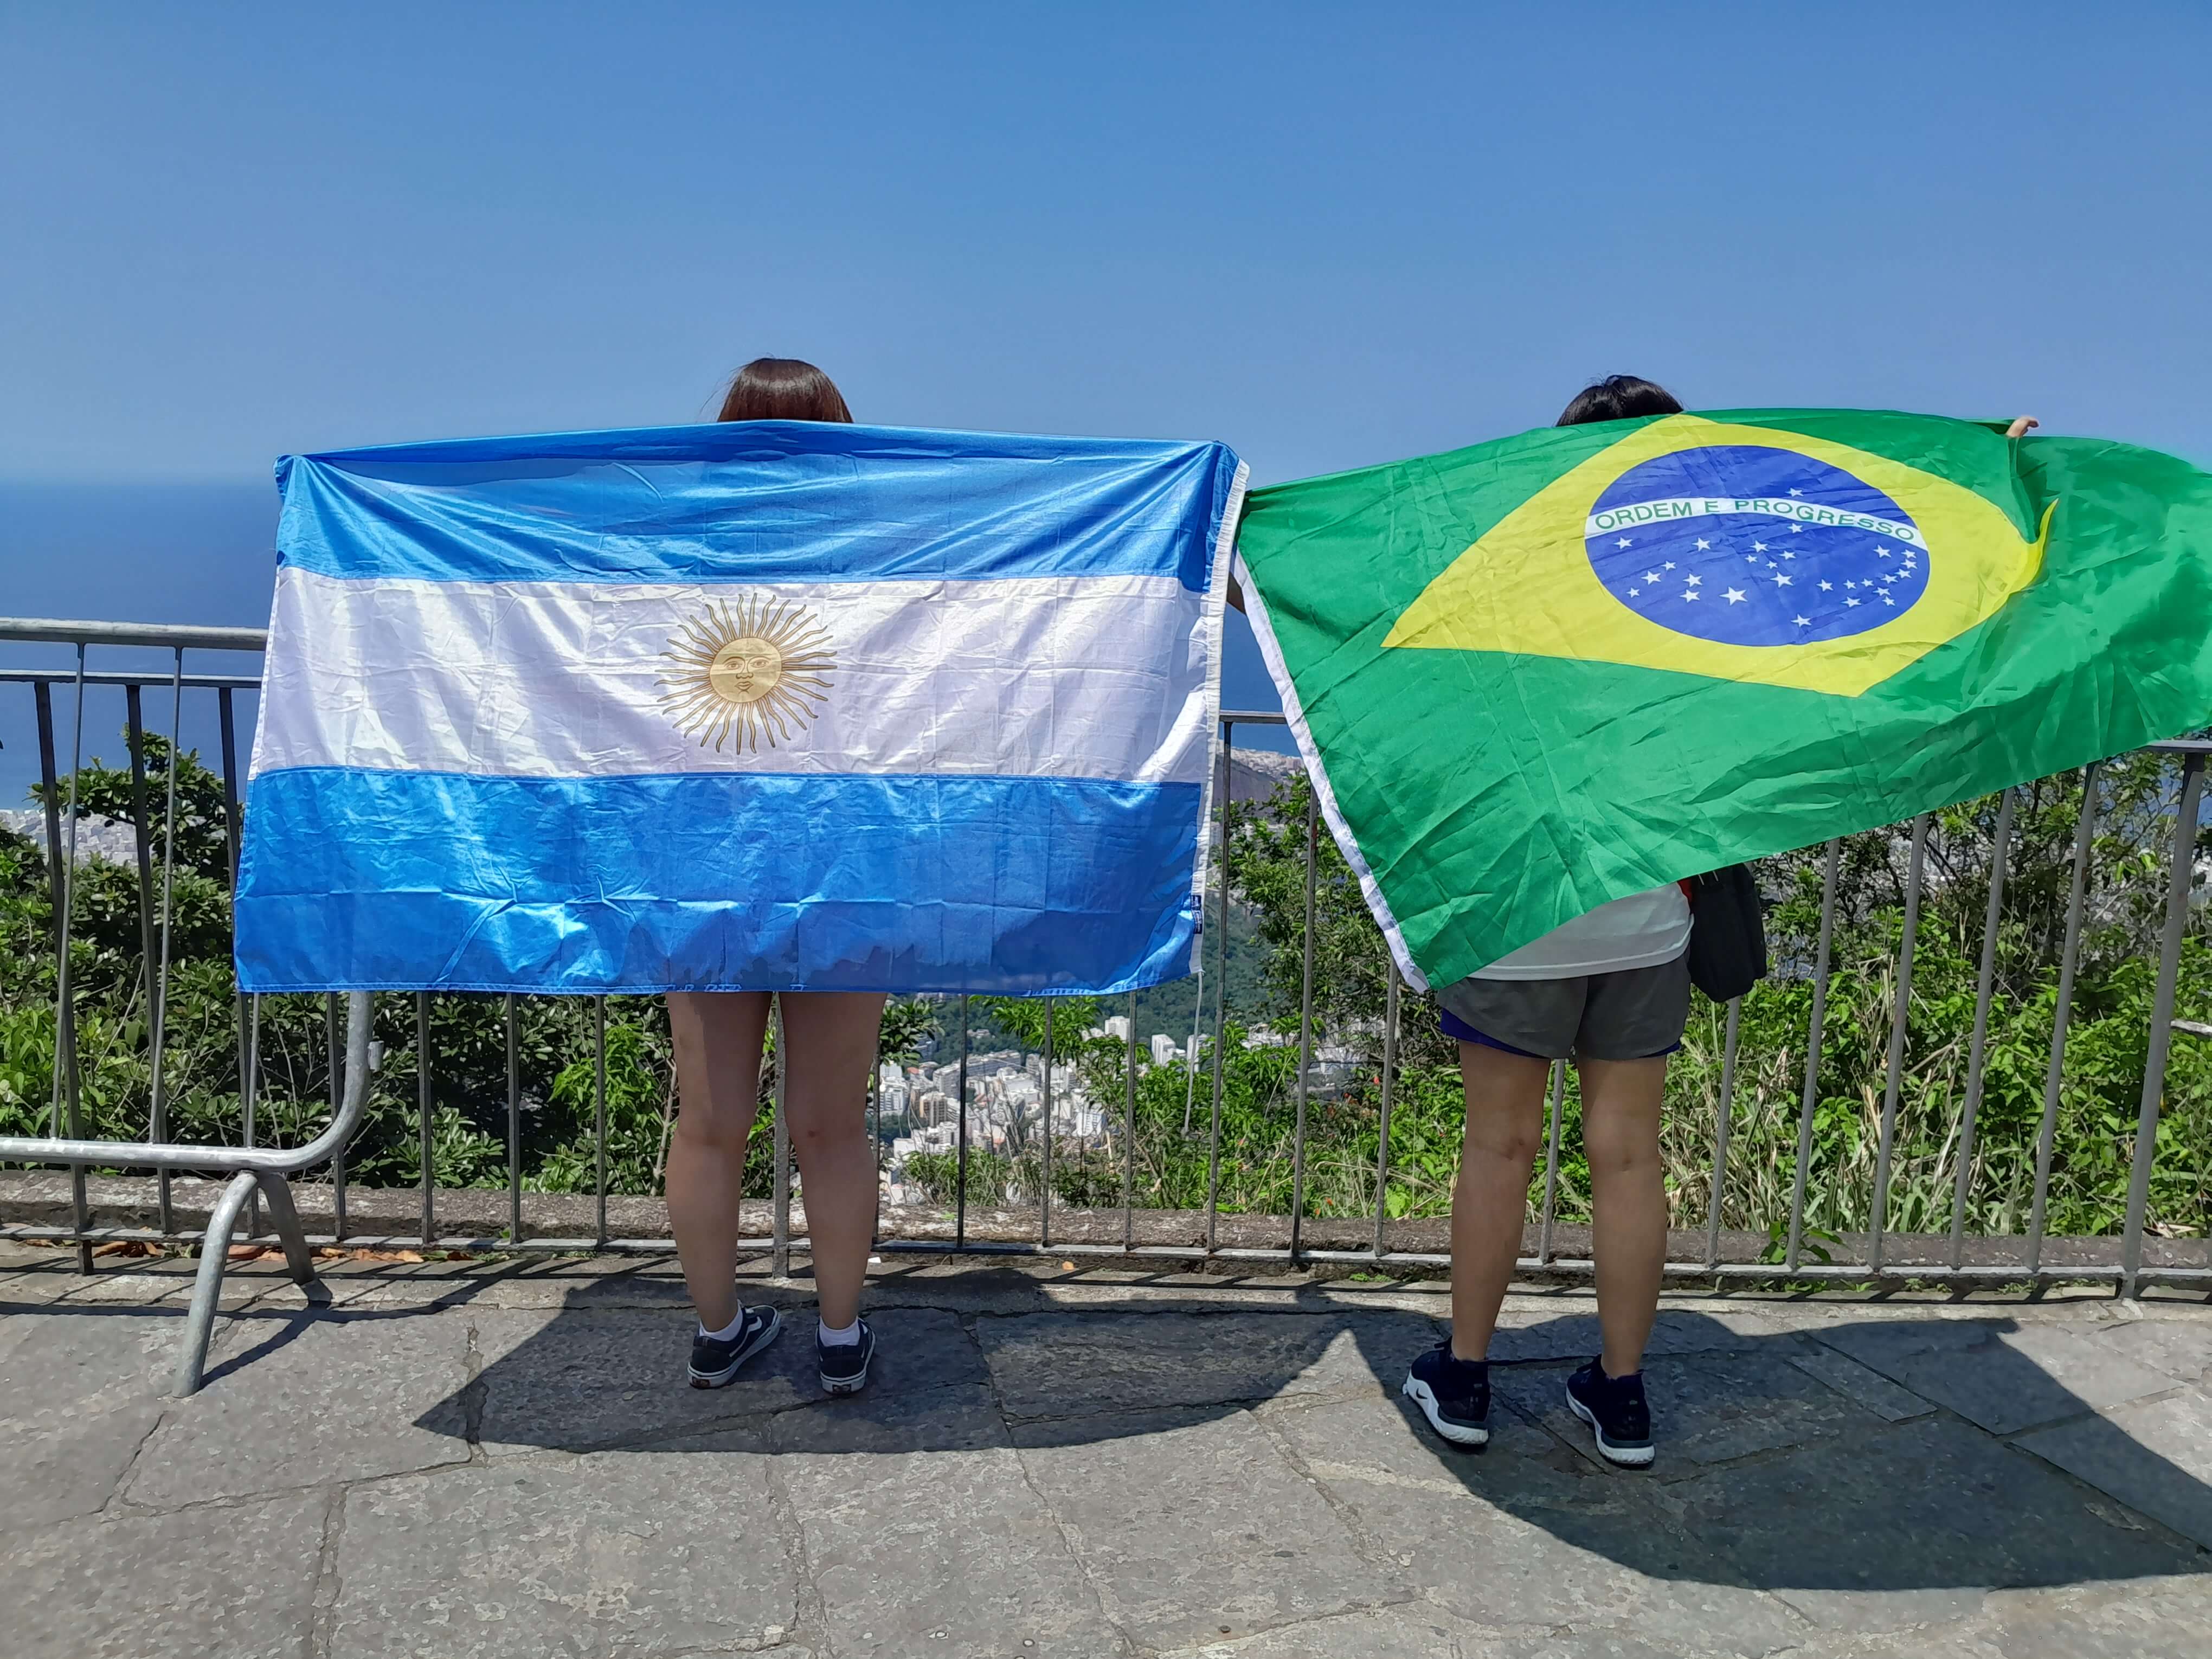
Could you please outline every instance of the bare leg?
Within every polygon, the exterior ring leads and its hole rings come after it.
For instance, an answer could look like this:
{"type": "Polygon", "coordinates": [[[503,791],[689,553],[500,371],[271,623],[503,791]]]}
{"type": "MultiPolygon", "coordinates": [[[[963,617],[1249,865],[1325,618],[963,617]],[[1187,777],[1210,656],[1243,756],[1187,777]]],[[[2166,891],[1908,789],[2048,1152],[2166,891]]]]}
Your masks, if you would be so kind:
{"type": "Polygon", "coordinates": [[[821,1320],[834,1329],[848,1327],[856,1316],[875,1224],[878,1174],[875,1151],[866,1134],[865,1105],[867,1077],[875,1060],[884,997],[879,994],[784,994],[784,1033],[790,1061],[785,1097],[796,1158],[804,1180],[805,1212],[821,1320]]]}
{"type": "Polygon", "coordinates": [[[1459,1057],[1467,1100],[1465,1137],[1452,1204],[1452,1353],[1463,1360],[1481,1360],[1486,1351],[1522,1242],[1531,1170],[1541,1134],[1543,1098],[1551,1062],[1462,1041],[1459,1057]]]}
{"type": "Polygon", "coordinates": [[[745,1149],[757,1106],[759,1070],[770,999],[766,993],[672,993],[668,1000],[680,1105],[668,1158],[665,1188],[671,1225],[689,1290],[704,1329],[720,1331],[735,1317],[738,1305],[734,1283],[745,1149]]]}
{"type": "Polygon", "coordinates": [[[1638,1372],[1656,1316],[1667,1242],[1667,1212],[1659,1142],[1666,1057],[1624,1061],[1584,1060],[1578,1063],[1585,1151],[1591,1175],[1596,1289],[1606,1374],[1617,1377],[1638,1372]]]}

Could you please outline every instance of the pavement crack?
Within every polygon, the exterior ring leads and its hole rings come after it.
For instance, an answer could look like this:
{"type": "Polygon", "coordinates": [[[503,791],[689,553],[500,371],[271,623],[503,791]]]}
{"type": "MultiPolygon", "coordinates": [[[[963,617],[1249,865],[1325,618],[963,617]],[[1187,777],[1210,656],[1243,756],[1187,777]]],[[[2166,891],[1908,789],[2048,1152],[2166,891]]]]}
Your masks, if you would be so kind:
{"type": "Polygon", "coordinates": [[[338,1569],[339,1548],[343,1530],[348,1488],[332,1487],[325,1513],[310,1620],[306,1635],[307,1659],[329,1659],[335,1644],[336,1608],[343,1586],[338,1569]]]}
{"type": "Polygon", "coordinates": [[[764,1477],[769,1499],[769,1509],[782,1539],[793,1585],[793,1620],[781,1641],[827,1650],[830,1644],[825,1600],[815,1578],[798,1509],[776,1459],[767,1459],[764,1477]]]}
{"type": "Polygon", "coordinates": [[[461,1395],[464,1419],[464,1439],[469,1453],[467,1461],[472,1464],[485,1464],[489,1461],[481,1442],[488,1385],[484,1374],[486,1368],[479,1340],[479,1328],[473,1320],[467,1325],[464,1359],[465,1382],[461,1395]]]}

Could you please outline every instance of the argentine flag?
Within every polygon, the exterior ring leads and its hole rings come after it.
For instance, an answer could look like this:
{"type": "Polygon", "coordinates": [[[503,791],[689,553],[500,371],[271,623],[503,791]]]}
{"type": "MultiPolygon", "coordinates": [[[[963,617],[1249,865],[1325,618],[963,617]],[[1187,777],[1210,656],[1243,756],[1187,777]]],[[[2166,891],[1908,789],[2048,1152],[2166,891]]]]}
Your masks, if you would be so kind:
{"type": "Polygon", "coordinates": [[[413,445],[284,459],[277,578],[235,911],[239,981],[246,991],[437,988],[571,994],[708,989],[1080,993],[1127,991],[1188,972],[1203,893],[1227,559],[1247,471],[1222,445],[974,434],[802,422],[762,422],[413,445]]]}

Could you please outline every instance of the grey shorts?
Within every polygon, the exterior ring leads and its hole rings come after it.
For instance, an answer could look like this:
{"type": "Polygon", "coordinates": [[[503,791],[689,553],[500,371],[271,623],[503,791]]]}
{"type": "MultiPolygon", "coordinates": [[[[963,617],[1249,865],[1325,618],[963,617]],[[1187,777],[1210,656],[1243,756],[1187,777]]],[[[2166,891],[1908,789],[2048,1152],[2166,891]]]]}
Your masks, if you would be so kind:
{"type": "Polygon", "coordinates": [[[1512,1053],[1547,1059],[1633,1060],[1666,1054],[1680,1046],[1686,1022],[1691,988],[1686,954],[1663,964],[1579,977],[1520,981],[1468,978],[1444,988],[1438,994],[1444,1035],[1512,1053]]]}

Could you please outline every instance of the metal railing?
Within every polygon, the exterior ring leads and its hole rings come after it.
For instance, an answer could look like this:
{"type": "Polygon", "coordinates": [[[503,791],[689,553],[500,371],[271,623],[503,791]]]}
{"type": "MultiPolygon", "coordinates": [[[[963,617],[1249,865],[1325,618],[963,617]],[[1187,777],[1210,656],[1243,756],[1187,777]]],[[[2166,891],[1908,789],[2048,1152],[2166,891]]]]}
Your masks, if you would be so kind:
{"type": "MultiPolygon", "coordinates": [[[[256,1099],[263,1068],[260,998],[237,998],[241,1145],[173,1145],[161,1062],[171,977],[178,766],[168,767],[158,902],[141,697],[149,685],[169,691],[171,741],[180,738],[185,692],[216,698],[229,874],[235,882],[240,823],[234,701],[256,678],[185,673],[185,649],[259,650],[261,632],[0,620],[0,640],[58,641],[76,646],[75,668],[0,670],[0,683],[27,685],[36,715],[58,956],[51,1135],[0,1139],[0,1163],[67,1164],[72,1176],[70,1224],[0,1225],[0,1237],[69,1241],[88,1271],[96,1244],[203,1243],[191,1341],[178,1376],[180,1392],[196,1386],[228,1241],[246,1206],[264,1196],[294,1276],[310,1280],[313,1245],[471,1251],[668,1252],[666,1237],[620,1237],[609,1229],[606,999],[596,998],[592,1018],[593,1229],[532,1235],[525,1206],[518,998],[506,996],[507,1227],[457,1233],[442,1227],[433,1158],[433,995],[412,994],[420,1160],[419,1225],[413,1233],[363,1233],[349,1227],[346,1146],[362,1115],[376,1061],[369,994],[350,995],[342,1040],[339,996],[325,998],[322,1024],[330,1079],[331,1125],[303,1146],[281,1152],[256,1146],[256,1099]],[[125,690],[131,760],[141,945],[152,1063],[149,1133],[138,1143],[83,1139],[69,952],[78,870],[76,785],[82,763],[84,694],[100,685],[125,690]],[[92,1225],[84,1183],[88,1166],[152,1169],[161,1182],[154,1227],[92,1225]],[[168,1185],[175,1172],[233,1174],[204,1230],[179,1227],[168,1185]],[[305,1233],[286,1178],[328,1163],[331,1224],[328,1233],[305,1233]],[[169,674],[88,671],[88,647],[155,646],[174,653],[169,674]],[[74,690],[70,770],[60,769],[53,691],[74,690]]],[[[2130,1296],[2146,1280],[2212,1280],[2212,1267],[2144,1261],[2146,1218],[2172,1030],[2212,1030],[2173,1018],[2209,742],[2154,744],[2181,766],[2124,1227],[2112,1261],[2051,1262],[2045,1246],[2054,1145],[2098,807],[2097,767],[2085,769],[2037,1147],[2030,1226],[2017,1260],[1966,1261],[1966,1199],[1984,1072],[2015,791],[2004,793],[1991,854],[1947,1259],[1897,1261],[1887,1224],[1931,816],[1911,824],[1869,1223],[1861,1258],[1838,1261],[1808,1244],[1807,1204],[1837,921],[1839,841],[1826,847],[1785,1241],[1770,1260],[1723,1260],[1722,1212],[1738,1073],[1741,1001],[1727,1006],[1703,1249],[1667,1262],[1669,1276],[1696,1279],[2015,1282],[2058,1277],[2109,1281],[2130,1296]]],[[[1133,1186],[1139,1068],[1135,997],[1131,995],[1121,1109],[1120,1237],[1054,1237],[1051,1024],[1045,1038],[1043,1168],[1033,1237],[984,1237],[971,1224],[969,1000],[958,998],[957,1170],[949,1233],[889,1232],[879,1252],[1034,1255],[1427,1269],[1449,1265],[1444,1251],[1392,1248],[1386,1216],[1405,1000],[1395,966],[1389,970],[1381,1049],[1373,1216],[1362,1248],[1313,1245],[1306,1234],[1309,1116],[1315,1091],[1316,884],[1324,842],[1310,795],[1303,827],[1304,920],[1297,1066],[1291,1088],[1291,1200],[1281,1244],[1223,1243],[1220,1236],[1231,904],[1223,813],[1218,813],[1205,948],[1212,975],[1211,1049],[1187,1053],[1191,1092],[1208,1073],[1203,1239],[1139,1243],[1133,1186]]],[[[1586,1277],[1595,1264],[1558,1249],[1566,1076],[1563,1064],[1552,1073],[1534,1249],[1518,1265],[1528,1273],[1586,1277]]],[[[777,1110],[769,1231],[740,1247],[769,1255],[779,1274],[809,1242],[792,1231],[791,1143],[777,1110]]],[[[1218,797],[1227,807],[1241,727],[1281,726],[1278,714],[1223,712],[1218,797]]],[[[872,1082],[868,1109],[879,1150],[882,1103],[872,1082]]]]}

